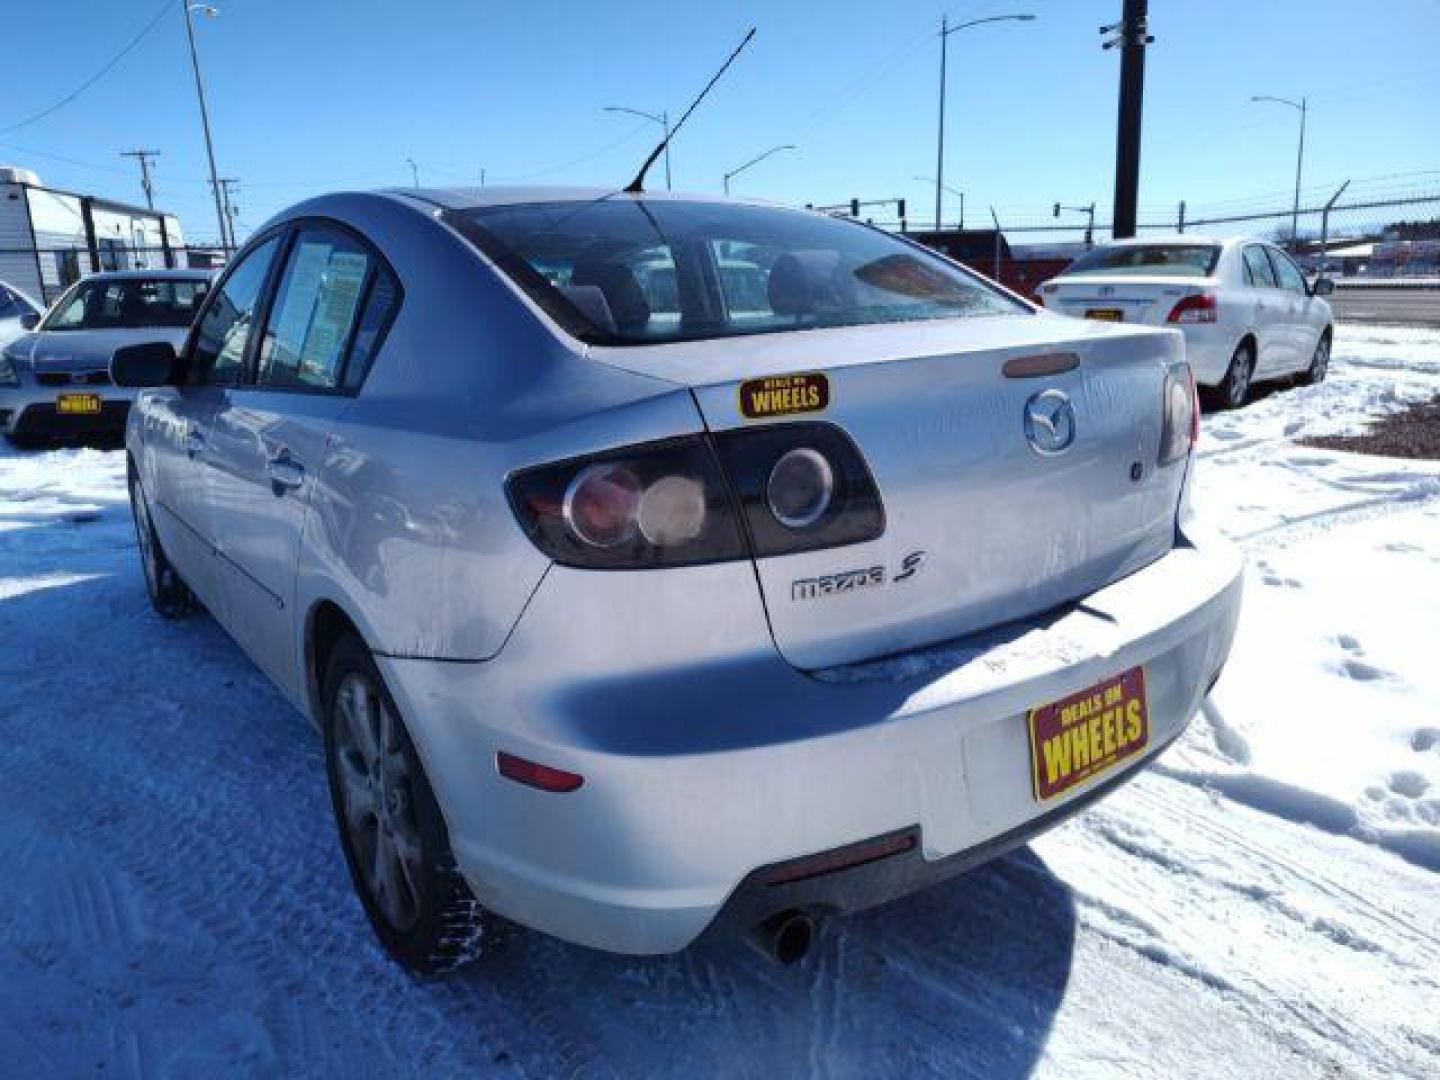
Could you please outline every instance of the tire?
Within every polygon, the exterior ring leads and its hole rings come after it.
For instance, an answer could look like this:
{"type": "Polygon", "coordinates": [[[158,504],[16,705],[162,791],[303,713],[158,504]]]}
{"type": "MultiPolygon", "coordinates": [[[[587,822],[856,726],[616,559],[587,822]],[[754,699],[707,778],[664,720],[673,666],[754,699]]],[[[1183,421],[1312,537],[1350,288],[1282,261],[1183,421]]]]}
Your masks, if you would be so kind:
{"type": "Polygon", "coordinates": [[[170,563],[155,531],[142,485],[132,463],[128,471],[128,484],[132,515],[136,531],[137,543],[148,596],[155,612],[168,619],[180,619],[196,611],[199,606],[197,599],[170,563]]]}
{"type": "Polygon", "coordinates": [[[1219,409],[1235,409],[1244,405],[1250,396],[1251,380],[1254,372],[1255,358],[1253,346],[1243,341],[1234,352],[1225,376],[1214,392],[1214,400],[1219,409]]]}
{"type": "Polygon", "coordinates": [[[347,633],[332,648],[323,680],[325,755],[335,820],[350,876],[374,932],[389,955],[402,966],[420,975],[451,971],[475,960],[498,921],[481,907],[455,865],[445,823],[414,746],[368,649],[356,636],[347,633]]]}
{"type": "Polygon", "coordinates": [[[1327,376],[1332,346],[1332,335],[1328,328],[1322,334],[1317,345],[1309,367],[1296,378],[1301,385],[1313,385],[1323,382],[1327,376]]]}

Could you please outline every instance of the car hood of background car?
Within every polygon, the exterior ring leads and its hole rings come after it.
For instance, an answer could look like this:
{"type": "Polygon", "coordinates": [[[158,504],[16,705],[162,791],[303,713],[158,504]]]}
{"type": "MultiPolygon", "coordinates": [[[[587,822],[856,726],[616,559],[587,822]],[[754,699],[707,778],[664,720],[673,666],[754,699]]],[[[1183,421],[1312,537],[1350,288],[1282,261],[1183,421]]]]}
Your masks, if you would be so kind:
{"type": "Polygon", "coordinates": [[[8,345],[7,355],[30,366],[34,372],[78,372],[108,369],[115,350],[123,346],[167,340],[179,350],[188,331],[184,328],[142,327],[122,329],[63,331],[33,333],[8,345]]]}

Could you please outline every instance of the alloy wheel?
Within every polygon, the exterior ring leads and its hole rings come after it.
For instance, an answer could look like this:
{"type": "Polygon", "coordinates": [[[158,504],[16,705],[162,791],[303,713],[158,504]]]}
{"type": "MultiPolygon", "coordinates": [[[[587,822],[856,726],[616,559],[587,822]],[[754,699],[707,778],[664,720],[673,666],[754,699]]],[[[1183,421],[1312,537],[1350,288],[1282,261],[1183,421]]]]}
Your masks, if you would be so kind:
{"type": "Polygon", "coordinates": [[[421,900],[418,883],[422,879],[425,857],[415,814],[414,786],[408,759],[402,746],[398,721],[376,686],[360,672],[347,673],[336,692],[335,759],[343,823],[356,865],[371,899],[394,930],[404,933],[414,927],[420,916],[421,900]]]}

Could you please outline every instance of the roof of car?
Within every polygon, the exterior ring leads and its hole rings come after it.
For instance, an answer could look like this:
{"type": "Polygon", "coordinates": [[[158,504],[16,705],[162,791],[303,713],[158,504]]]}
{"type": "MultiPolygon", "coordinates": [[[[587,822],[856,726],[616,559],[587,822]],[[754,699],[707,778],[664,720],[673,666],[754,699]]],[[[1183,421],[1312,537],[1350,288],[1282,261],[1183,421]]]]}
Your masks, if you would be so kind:
{"type": "Polygon", "coordinates": [[[664,201],[727,203],[774,206],[781,204],[754,199],[740,199],[700,193],[659,190],[648,190],[637,196],[616,188],[519,185],[505,186],[430,188],[392,188],[383,190],[382,194],[430,203],[448,210],[461,210],[492,206],[564,202],[590,202],[612,197],[664,201]]]}
{"type": "Polygon", "coordinates": [[[153,280],[212,280],[216,271],[201,269],[137,269],[139,270],[103,271],[86,275],[84,280],[128,280],[132,279],[153,280]]]}

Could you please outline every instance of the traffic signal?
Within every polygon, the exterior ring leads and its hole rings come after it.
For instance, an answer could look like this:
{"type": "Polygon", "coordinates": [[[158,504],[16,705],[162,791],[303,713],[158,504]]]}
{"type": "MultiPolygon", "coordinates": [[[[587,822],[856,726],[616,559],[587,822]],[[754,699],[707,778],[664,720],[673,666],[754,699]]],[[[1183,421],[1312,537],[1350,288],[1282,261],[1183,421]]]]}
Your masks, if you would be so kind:
{"type": "Polygon", "coordinates": [[[858,198],[852,198],[850,201],[850,215],[853,217],[858,218],[860,205],[858,198]]]}
{"type": "Polygon", "coordinates": [[[907,217],[906,210],[906,201],[903,197],[897,200],[897,217],[903,221],[907,217]]]}

